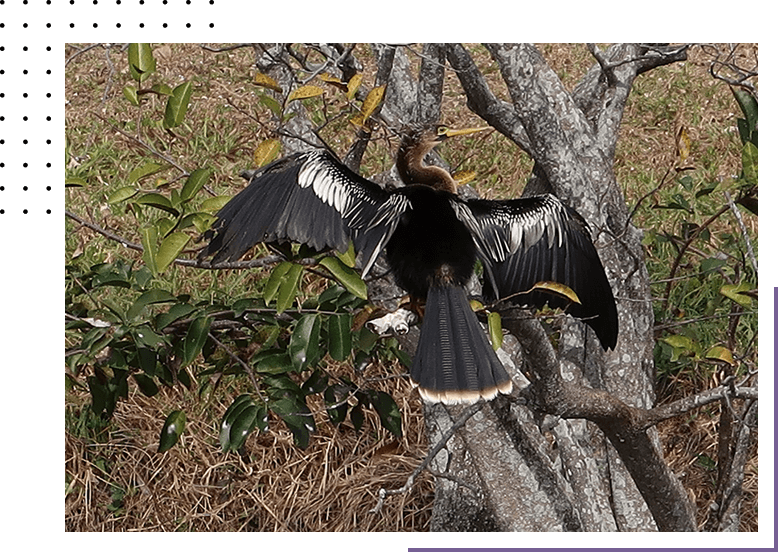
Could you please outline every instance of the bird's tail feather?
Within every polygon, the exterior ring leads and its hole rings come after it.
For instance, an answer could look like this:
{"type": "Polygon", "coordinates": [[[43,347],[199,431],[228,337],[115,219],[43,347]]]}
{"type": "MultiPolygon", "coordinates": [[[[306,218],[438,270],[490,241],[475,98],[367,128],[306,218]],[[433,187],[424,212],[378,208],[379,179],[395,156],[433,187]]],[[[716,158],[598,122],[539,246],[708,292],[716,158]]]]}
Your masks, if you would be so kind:
{"type": "Polygon", "coordinates": [[[512,387],[511,380],[500,362],[468,302],[465,291],[462,287],[444,286],[429,288],[419,342],[411,370],[411,379],[419,388],[421,396],[427,401],[451,404],[475,402],[481,398],[488,400],[493,398],[499,393],[509,393],[512,387]]]}

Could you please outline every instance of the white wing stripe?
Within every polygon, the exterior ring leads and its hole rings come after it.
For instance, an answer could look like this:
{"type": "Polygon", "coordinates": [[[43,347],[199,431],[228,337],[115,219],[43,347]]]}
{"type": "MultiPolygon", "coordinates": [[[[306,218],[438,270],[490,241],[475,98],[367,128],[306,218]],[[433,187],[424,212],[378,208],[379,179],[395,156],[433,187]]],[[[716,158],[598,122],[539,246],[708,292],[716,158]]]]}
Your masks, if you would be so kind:
{"type": "Polygon", "coordinates": [[[337,169],[323,162],[326,156],[321,152],[313,152],[305,157],[307,157],[298,174],[298,183],[303,188],[312,187],[314,194],[325,203],[333,207],[343,216],[353,209],[354,205],[360,203],[350,201],[348,186],[349,183],[337,169]]]}
{"type": "Polygon", "coordinates": [[[496,206],[488,215],[477,218],[466,203],[455,201],[451,203],[458,217],[476,237],[476,245],[482,256],[496,262],[501,262],[521,249],[525,250],[531,247],[546,234],[549,248],[563,247],[565,230],[569,222],[569,215],[559,200],[551,195],[541,196],[538,206],[520,213],[512,212],[505,206],[496,206]]]}

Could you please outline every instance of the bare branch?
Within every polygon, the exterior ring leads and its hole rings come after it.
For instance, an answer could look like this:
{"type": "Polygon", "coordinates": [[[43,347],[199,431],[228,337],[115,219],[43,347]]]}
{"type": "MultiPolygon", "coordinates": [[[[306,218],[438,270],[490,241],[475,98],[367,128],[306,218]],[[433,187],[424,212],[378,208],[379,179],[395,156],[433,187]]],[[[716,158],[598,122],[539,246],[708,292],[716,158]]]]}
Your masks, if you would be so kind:
{"type": "MultiPolygon", "coordinates": [[[[269,266],[284,260],[284,257],[280,255],[269,255],[264,257],[247,261],[222,262],[214,264],[208,261],[195,260],[176,258],[173,263],[183,266],[208,269],[245,269],[269,266]]],[[[71,212],[66,209],[65,213],[67,217],[111,240],[115,241],[130,249],[143,252],[144,248],[139,244],[130,241],[80,217],[71,212]]],[[[294,262],[305,265],[312,265],[318,262],[314,259],[299,259],[294,262]]]]}
{"type": "Polygon", "coordinates": [[[746,244],[747,252],[755,273],[758,273],[758,267],[751,240],[749,236],[741,215],[740,211],[734,203],[729,192],[725,190],[724,193],[730,209],[733,213],[736,219],[741,232],[741,234],[746,244]]]}
{"type": "Polygon", "coordinates": [[[486,404],[482,401],[480,401],[464,409],[459,417],[443,435],[436,445],[430,449],[428,453],[422,461],[407,479],[405,484],[401,488],[392,490],[380,489],[378,502],[374,508],[370,510],[370,513],[381,514],[384,501],[387,496],[405,493],[411,489],[416,478],[430,463],[435,457],[446,445],[449,440],[456,432],[460,428],[475,414],[486,404]]]}
{"type": "Polygon", "coordinates": [[[447,58],[451,66],[455,70],[467,97],[469,108],[497,130],[512,140],[524,150],[534,157],[534,149],[526,133],[511,104],[497,98],[490,89],[485,79],[468,52],[461,44],[450,44],[447,48],[447,58]]]}

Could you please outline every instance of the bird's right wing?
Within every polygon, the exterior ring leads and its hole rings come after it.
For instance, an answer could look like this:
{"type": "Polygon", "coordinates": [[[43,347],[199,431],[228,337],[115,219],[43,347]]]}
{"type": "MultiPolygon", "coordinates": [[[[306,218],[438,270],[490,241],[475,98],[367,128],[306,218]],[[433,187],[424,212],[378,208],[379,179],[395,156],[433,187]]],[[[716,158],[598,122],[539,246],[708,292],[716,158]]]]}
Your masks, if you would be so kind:
{"type": "Polygon", "coordinates": [[[235,261],[258,242],[279,241],[293,241],[308,245],[319,251],[330,247],[343,252],[348,248],[349,240],[353,241],[357,252],[362,254],[363,275],[367,272],[395,229],[400,215],[411,205],[401,194],[390,194],[374,183],[354,173],[324,150],[314,150],[292,155],[275,162],[258,172],[247,187],[225,205],[216,215],[217,221],[205,235],[210,241],[200,254],[201,258],[213,255],[213,262],[235,261]]]}
{"type": "Polygon", "coordinates": [[[547,303],[553,307],[567,307],[567,313],[582,319],[594,329],[604,348],[614,348],[618,333],[618,322],[616,306],[610,285],[592,240],[587,224],[577,212],[561,203],[554,195],[547,195],[500,201],[476,200],[452,202],[458,217],[470,230],[487,275],[484,292],[488,298],[502,298],[514,296],[513,302],[540,307],[547,303]],[[578,296],[580,303],[567,305],[570,301],[539,291],[530,291],[538,282],[557,282],[571,288],[578,296]]]}

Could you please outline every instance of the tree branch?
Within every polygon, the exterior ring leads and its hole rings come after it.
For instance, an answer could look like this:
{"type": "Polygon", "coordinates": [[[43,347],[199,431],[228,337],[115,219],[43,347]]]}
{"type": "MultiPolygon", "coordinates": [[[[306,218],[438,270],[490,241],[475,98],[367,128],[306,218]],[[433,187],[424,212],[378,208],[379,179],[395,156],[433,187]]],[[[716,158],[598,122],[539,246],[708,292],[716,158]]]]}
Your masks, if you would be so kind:
{"type": "Polygon", "coordinates": [[[504,322],[505,327],[518,338],[525,352],[525,363],[529,366],[534,381],[523,393],[540,411],[566,418],[585,418],[597,424],[614,446],[650,509],[659,530],[664,531],[696,531],[694,510],[687,494],[664,461],[645,429],[640,425],[642,410],[628,405],[605,391],[567,383],[563,379],[559,361],[553,348],[547,339],[539,340],[532,337],[540,330],[539,321],[527,314],[504,322]]]}
{"type": "MultiPolygon", "coordinates": [[[[173,260],[173,264],[198,268],[211,269],[245,269],[269,266],[284,260],[284,257],[280,255],[269,255],[264,257],[247,261],[222,262],[213,264],[209,261],[194,260],[177,258],[173,260]]],[[[117,242],[130,249],[143,252],[144,248],[139,244],[130,241],[109,231],[104,229],[98,225],[85,220],[66,209],[65,213],[67,217],[109,239],[117,242]]],[[[301,259],[295,260],[298,264],[307,265],[313,265],[317,263],[316,259],[301,259]]]]}
{"type": "Polygon", "coordinates": [[[468,107],[498,131],[513,141],[534,158],[534,148],[527,135],[511,104],[497,98],[490,89],[485,79],[468,52],[461,44],[449,44],[446,51],[448,62],[455,71],[467,97],[468,107]]]}

